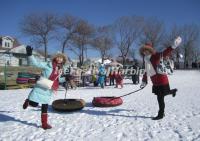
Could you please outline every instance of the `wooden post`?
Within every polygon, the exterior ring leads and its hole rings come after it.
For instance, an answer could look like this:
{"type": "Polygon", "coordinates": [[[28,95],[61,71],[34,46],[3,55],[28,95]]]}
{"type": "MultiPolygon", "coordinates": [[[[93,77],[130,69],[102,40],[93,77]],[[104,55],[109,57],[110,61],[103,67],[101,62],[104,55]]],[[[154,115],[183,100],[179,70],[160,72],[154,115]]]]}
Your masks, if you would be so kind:
{"type": "Polygon", "coordinates": [[[4,73],[4,85],[5,83],[4,88],[6,91],[7,87],[7,64],[5,62],[4,73]]]}

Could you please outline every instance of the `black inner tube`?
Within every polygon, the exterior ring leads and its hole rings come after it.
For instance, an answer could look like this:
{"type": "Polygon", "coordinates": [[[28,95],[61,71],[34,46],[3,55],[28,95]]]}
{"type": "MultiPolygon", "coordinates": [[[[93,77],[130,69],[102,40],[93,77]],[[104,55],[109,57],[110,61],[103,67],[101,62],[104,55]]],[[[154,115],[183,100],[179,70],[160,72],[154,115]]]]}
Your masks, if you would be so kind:
{"type": "Polygon", "coordinates": [[[82,110],[80,109],[84,108],[85,104],[85,101],[81,99],[58,99],[60,100],[55,100],[52,104],[53,109],[59,111],[69,111],[82,110]]]}

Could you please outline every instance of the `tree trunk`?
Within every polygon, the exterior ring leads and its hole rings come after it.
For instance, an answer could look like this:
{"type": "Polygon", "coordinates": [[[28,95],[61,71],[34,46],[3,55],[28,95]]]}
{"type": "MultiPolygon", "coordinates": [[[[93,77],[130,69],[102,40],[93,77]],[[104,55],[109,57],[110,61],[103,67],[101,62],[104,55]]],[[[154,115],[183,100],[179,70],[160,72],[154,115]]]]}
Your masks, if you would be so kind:
{"type": "Polygon", "coordinates": [[[187,50],[185,46],[184,53],[184,69],[188,68],[187,67],[187,50]]]}
{"type": "Polygon", "coordinates": [[[45,54],[45,62],[47,62],[47,54],[48,56],[47,47],[47,41],[46,38],[44,42],[45,54]]]}
{"type": "Polygon", "coordinates": [[[79,68],[81,65],[81,56],[79,54],[79,66],[80,64],[79,68]]]}
{"type": "Polygon", "coordinates": [[[83,66],[84,58],[84,52],[83,45],[81,45],[80,50],[80,57],[79,55],[80,66],[83,66]]]}
{"type": "Polygon", "coordinates": [[[45,62],[47,62],[47,48],[45,44],[45,62]]]}
{"type": "Polygon", "coordinates": [[[176,69],[180,69],[180,63],[179,56],[179,52],[177,50],[176,58],[177,56],[176,61],[176,69]]]}
{"type": "Polygon", "coordinates": [[[63,55],[64,53],[65,45],[63,43],[62,50],[63,55]]]}
{"type": "Polygon", "coordinates": [[[122,61],[123,67],[125,65],[126,61],[126,57],[124,56],[122,57],[122,61]]]}
{"type": "Polygon", "coordinates": [[[62,52],[63,54],[67,43],[67,41],[66,39],[63,43],[62,48],[62,52]]]}
{"type": "Polygon", "coordinates": [[[104,62],[104,55],[102,55],[102,65],[104,62]]]}

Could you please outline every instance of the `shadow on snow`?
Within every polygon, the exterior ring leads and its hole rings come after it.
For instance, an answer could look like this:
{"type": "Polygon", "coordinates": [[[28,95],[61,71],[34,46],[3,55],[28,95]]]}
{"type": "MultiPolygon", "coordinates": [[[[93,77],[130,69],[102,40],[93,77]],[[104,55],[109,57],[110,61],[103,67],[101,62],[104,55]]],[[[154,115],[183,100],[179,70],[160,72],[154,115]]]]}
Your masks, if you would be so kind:
{"type": "Polygon", "coordinates": [[[32,123],[28,123],[27,121],[23,121],[19,119],[17,119],[11,116],[4,114],[1,113],[12,113],[9,111],[0,111],[0,122],[9,122],[7,121],[20,122],[18,123],[24,124],[30,126],[37,127],[41,127],[36,124],[32,123]]]}
{"type": "Polygon", "coordinates": [[[134,110],[120,109],[111,109],[113,107],[102,108],[104,107],[95,107],[91,104],[93,103],[86,103],[85,107],[81,110],[77,111],[64,112],[60,112],[53,109],[51,105],[49,108],[49,112],[52,113],[63,114],[61,115],[66,114],[73,114],[79,112],[77,113],[82,113],[90,115],[107,116],[125,117],[128,118],[136,118],[134,119],[140,118],[144,119],[153,118],[149,116],[137,115],[126,115],[127,112],[130,112],[130,113],[134,112],[134,110]],[[107,111],[103,111],[104,109],[108,109],[109,108],[112,110],[107,111]],[[125,114],[122,114],[122,112],[126,112],[125,114]],[[90,109],[85,109],[88,108],[90,109]],[[102,110],[99,110],[100,109],[102,110]]]}

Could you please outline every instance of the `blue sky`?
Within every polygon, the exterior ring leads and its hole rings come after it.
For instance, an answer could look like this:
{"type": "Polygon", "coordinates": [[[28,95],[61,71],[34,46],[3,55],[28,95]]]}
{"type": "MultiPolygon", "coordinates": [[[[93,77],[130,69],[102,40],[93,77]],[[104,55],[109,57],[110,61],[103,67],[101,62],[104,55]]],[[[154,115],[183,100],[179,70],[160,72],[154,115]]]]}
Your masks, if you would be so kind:
{"type": "MultiPolygon", "coordinates": [[[[167,28],[169,28],[174,24],[180,25],[193,23],[200,24],[200,0],[0,0],[0,35],[8,35],[16,37],[20,40],[19,41],[25,44],[29,44],[28,39],[21,35],[19,31],[19,23],[23,16],[30,13],[41,12],[54,12],[58,14],[68,13],[75,16],[85,19],[90,23],[96,25],[103,25],[110,24],[115,21],[118,17],[123,16],[134,15],[148,17],[155,17],[161,20],[165,23],[167,28]]],[[[89,56],[96,55],[96,53],[91,53],[90,51],[89,56]]],[[[53,48],[53,46],[50,47],[53,48]]]]}

